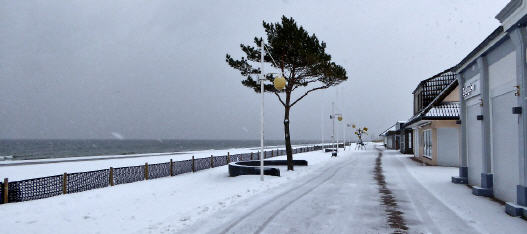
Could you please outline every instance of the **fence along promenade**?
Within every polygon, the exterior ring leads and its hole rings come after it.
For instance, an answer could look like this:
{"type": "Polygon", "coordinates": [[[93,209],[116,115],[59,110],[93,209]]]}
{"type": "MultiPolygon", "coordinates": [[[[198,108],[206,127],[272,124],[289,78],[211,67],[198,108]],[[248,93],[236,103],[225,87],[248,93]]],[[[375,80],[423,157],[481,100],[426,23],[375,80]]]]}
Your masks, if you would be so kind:
{"type": "MultiPolygon", "coordinates": [[[[65,173],[61,175],[57,175],[10,182],[7,178],[0,182],[0,204],[19,202],[41,199],[66,194],[79,192],[123,184],[165,177],[175,176],[181,174],[193,172],[226,165],[232,162],[254,160],[259,160],[259,153],[251,153],[217,156],[212,156],[204,158],[193,158],[188,160],[176,161],[170,160],[170,162],[151,164],[146,163],[143,165],[113,168],[92,171],[72,173],[65,173]]],[[[303,147],[292,149],[294,154],[319,150],[332,146],[326,145],[316,145],[314,146],[303,147]]],[[[285,155],[286,150],[270,150],[264,152],[264,158],[268,158],[285,155]]]]}

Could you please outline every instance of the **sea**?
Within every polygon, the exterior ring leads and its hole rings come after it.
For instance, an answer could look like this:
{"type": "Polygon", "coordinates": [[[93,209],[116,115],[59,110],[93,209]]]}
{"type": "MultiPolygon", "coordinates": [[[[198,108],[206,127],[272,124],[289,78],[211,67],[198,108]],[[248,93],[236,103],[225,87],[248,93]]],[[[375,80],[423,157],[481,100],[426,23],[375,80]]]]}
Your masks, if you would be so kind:
{"type": "MultiPolygon", "coordinates": [[[[2,156],[12,156],[12,160],[22,160],[71,157],[111,155],[122,155],[152,153],[183,152],[188,151],[211,150],[217,150],[235,148],[248,148],[257,147],[261,144],[259,140],[162,140],[121,140],[115,139],[87,140],[49,139],[51,140],[40,139],[36,140],[22,139],[6,139],[0,141],[0,158],[6,158],[2,156]]],[[[265,140],[265,146],[284,146],[284,140],[265,140]]],[[[320,143],[316,141],[303,140],[291,141],[295,145],[320,143]]]]}

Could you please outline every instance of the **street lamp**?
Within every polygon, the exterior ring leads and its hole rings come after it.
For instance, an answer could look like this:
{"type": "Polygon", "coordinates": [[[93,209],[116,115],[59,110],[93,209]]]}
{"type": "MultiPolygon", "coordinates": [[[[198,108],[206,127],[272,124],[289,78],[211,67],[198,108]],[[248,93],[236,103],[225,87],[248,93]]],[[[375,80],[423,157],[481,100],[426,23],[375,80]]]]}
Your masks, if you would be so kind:
{"type": "MultiPolygon", "coordinates": [[[[342,114],[334,112],[334,102],[332,102],[332,115],[330,115],[330,119],[332,119],[332,138],[334,145],[335,143],[335,138],[336,140],[335,133],[335,118],[339,119],[338,120],[338,121],[342,121],[343,117],[342,118],[342,114]]],[[[338,139],[336,143],[335,153],[331,153],[333,154],[331,155],[336,157],[338,153],[338,139]]]]}
{"type": "MultiPolygon", "coordinates": [[[[262,95],[261,98],[261,137],[260,141],[261,145],[260,156],[260,173],[261,181],[264,181],[264,83],[265,79],[264,70],[264,45],[262,40],[260,48],[261,58],[261,71],[259,75],[258,74],[258,79],[260,83],[260,90],[262,95]]],[[[282,90],[286,85],[286,81],[282,73],[282,76],[275,78],[273,82],[274,87],[278,90],[282,90]]],[[[269,54],[273,60],[274,64],[274,58],[269,54]]]]}

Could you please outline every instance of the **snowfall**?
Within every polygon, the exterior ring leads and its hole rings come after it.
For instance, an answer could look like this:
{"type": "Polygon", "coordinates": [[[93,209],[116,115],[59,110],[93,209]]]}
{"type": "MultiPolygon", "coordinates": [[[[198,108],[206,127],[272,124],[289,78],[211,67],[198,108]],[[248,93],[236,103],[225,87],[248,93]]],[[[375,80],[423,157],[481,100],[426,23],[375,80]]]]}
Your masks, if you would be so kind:
{"type": "MultiPolygon", "coordinates": [[[[386,209],[382,202],[379,187],[373,174],[378,153],[371,142],[367,150],[353,150],[354,146],[349,147],[335,158],[321,151],[297,154],[294,159],[304,159],[310,163],[307,167],[296,166],[294,171],[287,171],[281,166],[281,177],[266,176],[262,183],[259,176],[247,176],[229,177],[226,166],[191,173],[64,195],[38,200],[0,205],[1,233],[391,233],[395,231],[389,224],[386,209]]],[[[502,204],[487,198],[473,196],[468,186],[452,184],[449,178],[458,174],[457,168],[424,166],[395,151],[384,151],[381,160],[383,173],[389,189],[396,198],[397,208],[401,213],[409,233],[527,233],[527,221],[506,215],[502,204]]],[[[89,170],[120,166],[139,165],[146,161],[150,163],[165,162],[175,155],[160,155],[156,156],[76,162],[67,162],[0,167],[0,175],[14,180],[59,174],[77,170],[89,170]]],[[[205,156],[212,154],[219,155],[227,152],[203,151],[198,155],[205,156]]],[[[232,153],[246,152],[251,149],[229,150],[232,153]]],[[[189,156],[184,154],[172,159],[179,160],[189,156]]]]}

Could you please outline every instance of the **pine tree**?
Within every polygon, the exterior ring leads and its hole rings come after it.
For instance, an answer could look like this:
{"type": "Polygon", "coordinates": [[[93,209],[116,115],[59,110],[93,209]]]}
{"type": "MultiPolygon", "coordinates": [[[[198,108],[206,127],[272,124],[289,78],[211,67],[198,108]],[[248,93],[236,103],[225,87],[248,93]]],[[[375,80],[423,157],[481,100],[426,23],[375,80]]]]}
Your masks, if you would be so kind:
{"type": "MultiPolygon", "coordinates": [[[[263,26],[267,37],[265,43],[263,38],[254,37],[254,42],[255,46],[240,44],[241,50],[245,53],[245,57],[237,60],[232,58],[228,53],[226,56],[226,62],[233,68],[240,71],[241,75],[246,78],[241,82],[245,86],[254,89],[255,92],[260,92],[260,86],[257,80],[257,76],[261,73],[259,64],[261,55],[259,48],[264,44],[266,53],[264,53],[264,63],[268,64],[282,73],[287,83],[283,90],[276,90],[272,84],[266,84],[264,88],[265,92],[274,93],[280,102],[284,107],[284,131],[288,165],[288,170],[293,170],[292,153],[289,124],[289,114],[292,107],[309,94],[315,91],[325,89],[339,84],[347,79],[346,71],[342,66],[338,65],[331,61],[331,56],[325,52],[326,46],[325,42],[320,42],[315,34],[309,35],[307,31],[301,26],[299,27],[293,18],[288,18],[282,15],[281,23],[269,23],[263,22],[263,26]],[[302,93],[296,97],[292,97],[292,92],[300,88],[302,93]]],[[[265,79],[273,82],[275,78],[272,74],[265,75],[265,79]]]]}

